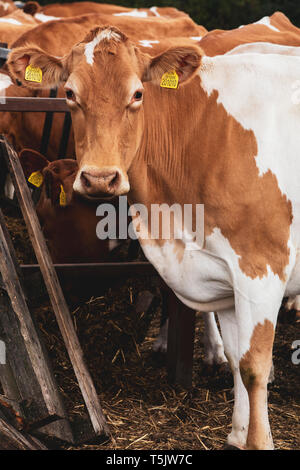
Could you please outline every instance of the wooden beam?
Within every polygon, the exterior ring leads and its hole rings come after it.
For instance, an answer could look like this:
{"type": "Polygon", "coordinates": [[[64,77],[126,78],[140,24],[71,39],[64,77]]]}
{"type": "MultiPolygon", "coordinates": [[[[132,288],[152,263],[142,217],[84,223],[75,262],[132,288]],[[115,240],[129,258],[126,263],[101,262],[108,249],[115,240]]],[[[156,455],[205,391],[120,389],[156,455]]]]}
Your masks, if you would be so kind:
{"type": "Polygon", "coordinates": [[[21,98],[17,97],[4,97],[0,106],[0,111],[19,112],[49,112],[62,113],[69,112],[69,109],[64,98],[41,98],[25,97],[21,98]]]}
{"type": "MultiPolygon", "coordinates": [[[[153,265],[147,262],[114,262],[110,263],[85,263],[63,264],[55,264],[53,265],[59,278],[66,278],[71,280],[74,278],[82,277],[83,280],[86,276],[91,277],[95,276],[99,279],[103,278],[104,279],[110,278],[114,279],[133,276],[157,276],[158,274],[153,265]]],[[[20,265],[20,268],[24,277],[40,272],[40,266],[36,264],[37,265],[20,265]]]]}
{"type": "Polygon", "coordinates": [[[4,146],[4,154],[15,188],[18,199],[28,231],[47,289],[54,312],[66,347],[86,405],[94,430],[97,435],[105,434],[110,435],[109,429],[102,411],[96,391],[89,372],[85,364],[81,347],[76,334],[73,322],[54,268],[51,259],[44,237],[42,233],[35,209],[33,205],[30,192],[27,185],[17,153],[12,148],[4,137],[0,139],[1,146],[4,146]]]}

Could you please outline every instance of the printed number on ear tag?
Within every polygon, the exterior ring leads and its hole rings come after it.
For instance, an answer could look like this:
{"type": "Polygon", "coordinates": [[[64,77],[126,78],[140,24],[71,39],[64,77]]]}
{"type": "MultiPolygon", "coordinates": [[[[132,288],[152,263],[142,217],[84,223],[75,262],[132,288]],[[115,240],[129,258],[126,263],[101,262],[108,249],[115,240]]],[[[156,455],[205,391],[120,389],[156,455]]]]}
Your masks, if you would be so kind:
{"type": "Polygon", "coordinates": [[[62,185],[60,185],[61,190],[60,193],[59,198],[59,202],[60,206],[66,206],[67,201],[66,200],[66,194],[62,185]]]}
{"type": "Polygon", "coordinates": [[[43,176],[41,172],[39,171],[35,171],[37,172],[33,172],[28,179],[28,183],[29,182],[33,185],[37,187],[40,187],[42,185],[43,181],[43,176]]]}
{"type": "Polygon", "coordinates": [[[30,65],[29,64],[26,68],[25,73],[25,80],[34,82],[41,83],[42,81],[42,70],[38,67],[34,67],[30,65]]]}
{"type": "Polygon", "coordinates": [[[176,89],[178,88],[179,78],[175,70],[164,74],[162,77],[160,85],[161,87],[166,88],[176,89]]]}

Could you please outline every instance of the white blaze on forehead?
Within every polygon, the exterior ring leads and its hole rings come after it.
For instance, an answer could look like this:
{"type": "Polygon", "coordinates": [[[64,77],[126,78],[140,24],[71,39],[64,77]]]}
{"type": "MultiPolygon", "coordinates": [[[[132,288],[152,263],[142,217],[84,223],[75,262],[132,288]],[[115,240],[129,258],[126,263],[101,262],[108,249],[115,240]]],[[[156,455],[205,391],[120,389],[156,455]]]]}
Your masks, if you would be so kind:
{"type": "Polygon", "coordinates": [[[148,17],[147,12],[143,11],[139,11],[136,9],[130,11],[129,12],[115,13],[114,16],[130,16],[144,18],[148,17]]]}
{"type": "Polygon", "coordinates": [[[61,18],[53,16],[42,14],[44,13],[36,13],[34,16],[37,20],[42,22],[46,22],[54,20],[60,20],[61,18]]]}
{"type": "Polygon", "coordinates": [[[158,7],[154,6],[150,8],[150,11],[156,16],[158,17],[162,16],[157,12],[157,8],[158,7]]]}
{"type": "Polygon", "coordinates": [[[153,47],[152,44],[159,44],[159,41],[157,40],[141,40],[139,41],[141,46],[144,47],[152,48],[153,47]]]}
{"type": "Polygon", "coordinates": [[[86,44],[84,53],[85,53],[87,63],[91,65],[93,65],[94,61],[94,50],[97,45],[104,39],[111,40],[109,39],[113,39],[119,41],[120,41],[121,37],[120,36],[117,32],[113,31],[110,29],[106,29],[102,31],[92,40],[92,41],[86,44]]]}
{"type": "Polygon", "coordinates": [[[193,36],[191,37],[190,38],[190,39],[196,41],[200,41],[201,40],[203,36],[193,36]]]}
{"type": "Polygon", "coordinates": [[[13,24],[16,25],[22,25],[22,23],[21,22],[17,20],[12,18],[8,18],[4,17],[5,18],[0,18],[0,22],[13,24]]]}

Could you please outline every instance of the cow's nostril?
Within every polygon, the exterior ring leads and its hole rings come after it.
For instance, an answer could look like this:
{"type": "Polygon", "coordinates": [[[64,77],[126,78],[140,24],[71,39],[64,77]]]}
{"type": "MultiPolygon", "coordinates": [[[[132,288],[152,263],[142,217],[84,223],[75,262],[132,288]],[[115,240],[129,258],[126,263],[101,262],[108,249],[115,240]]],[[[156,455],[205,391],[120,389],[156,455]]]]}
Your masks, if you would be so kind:
{"type": "Polygon", "coordinates": [[[110,182],[109,183],[109,187],[111,188],[115,186],[117,186],[118,182],[119,182],[119,178],[120,176],[118,172],[114,172],[116,173],[113,175],[111,175],[111,179],[112,178],[110,182]]]}
{"type": "Polygon", "coordinates": [[[84,187],[89,188],[91,187],[91,184],[88,178],[86,177],[84,172],[82,172],[80,178],[81,176],[81,180],[84,187]]]}

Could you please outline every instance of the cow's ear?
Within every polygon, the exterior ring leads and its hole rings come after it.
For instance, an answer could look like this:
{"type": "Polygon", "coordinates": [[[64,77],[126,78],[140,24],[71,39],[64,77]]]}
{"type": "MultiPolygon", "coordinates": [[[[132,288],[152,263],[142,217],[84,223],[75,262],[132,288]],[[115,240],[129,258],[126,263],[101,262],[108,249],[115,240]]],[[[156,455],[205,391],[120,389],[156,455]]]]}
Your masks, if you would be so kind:
{"type": "Polygon", "coordinates": [[[42,171],[47,165],[48,167],[49,162],[43,155],[36,151],[32,149],[22,149],[19,155],[19,159],[26,179],[28,179],[33,173],[42,171]]]}
{"type": "Polygon", "coordinates": [[[67,79],[67,71],[65,67],[66,62],[65,58],[61,58],[50,55],[45,52],[37,46],[22,46],[12,50],[8,57],[7,64],[11,75],[25,86],[32,88],[50,88],[58,86],[59,84],[67,79]]]}
{"type": "Polygon", "coordinates": [[[27,1],[24,6],[23,8],[23,12],[30,15],[34,16],[37,12],[41,10],[41,7],[38,2],[34,1],[27,1]]]}
{"type": "Polygon", "coordinates": [[[201,63],[202,56],[204,55],[203,51],[198,46],[184,46],[178,47],[171,48],[159,55],[151,59],[145,68],[143,81],[152,81],[160,84],[163,75],[168,72],[176,72],[178,76],[179,84],[181,84],[191,79],[195,74],[201,63]]]}

